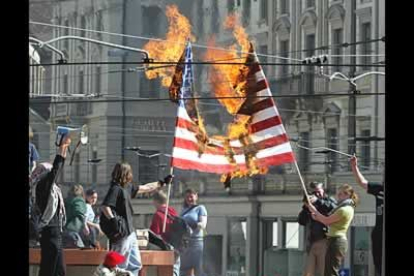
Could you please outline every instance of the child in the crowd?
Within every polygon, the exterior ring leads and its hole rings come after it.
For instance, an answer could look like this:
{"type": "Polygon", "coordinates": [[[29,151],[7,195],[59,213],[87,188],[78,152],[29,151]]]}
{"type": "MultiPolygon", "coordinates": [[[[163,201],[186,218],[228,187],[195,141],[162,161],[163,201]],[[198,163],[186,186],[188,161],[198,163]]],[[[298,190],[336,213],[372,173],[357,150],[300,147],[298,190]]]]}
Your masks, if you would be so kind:
{"type": "Polygon", "coordinates": [[[105,257],[103,264],[99,265],[93,275],[94,276],[130,276],[134,275],[130,272],[123,269],[117,267],[117,265],[122,263],[125,262],[125,257],[122,255],[114,251],[109,251],[105,257]]]}

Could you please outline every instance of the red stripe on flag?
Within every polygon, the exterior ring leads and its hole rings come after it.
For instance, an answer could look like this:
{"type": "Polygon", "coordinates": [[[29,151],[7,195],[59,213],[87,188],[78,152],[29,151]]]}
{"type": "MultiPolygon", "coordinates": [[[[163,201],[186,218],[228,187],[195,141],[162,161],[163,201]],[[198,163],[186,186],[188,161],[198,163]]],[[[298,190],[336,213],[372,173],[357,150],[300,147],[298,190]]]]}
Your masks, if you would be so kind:
{"type": "MultiPolygon", "coordinates": [[[[258,151],[277,146],[282,144],[288,142],[288,138],[286,134],[282,134],[256,143],[250,144],[253,150],[258,151]]],[[[175,148],[180,148],[192,151],[198,152],[199,148],[198,144],[192,141],[176,137],[174,141],[175,148]]],[[[222,147],[218,146],[207,146],[204,150],[204,154],[220,155],[222,156],[226,154],[226,150],[222,147]]],[[[244,154],[243,148],[237,147],[231,147],[232,153],[237,155],[244,154]]]]}
{"type": "Polygon", "coordinates": [[[249,115],[251,115],[250,116],[254,114],[270,107],[275,106],[272,98],[268,97],[255,103],[247,102],[245,102],[238,112],[238,114],[249,115]]]}
{"type": "MultiPolygon", "coordinates": [[[[203,172],[215,173],[219,174],[223,174],[235,171],[236,169],[241,170],[246,170],[246,164],[240,165],[223,165],[207,164],[195,161],[188,160],[180,158],[172,158],[172,166],[178,168],[185,170],[191,169],[192,170],[197,170],[203,172]]],[[[292,152],[290,152],[259,159],[257,161],[258,166],[261,167],[276,166],[281,165],[285,163],[291,163],[295,161],[295,158],[292,152]]]]}
{"type": "Polygon", "coordinates": [[[249,128],[249,132],[251,133],[255,133],[263,130],[269,128],[282,124],[280,116],[275,116],[270,118],[269,118],[250,125],[249,128]]]}
{"type": "Polygon", "coordinates": [[[247,90],[248,91],[247,94],[250,95],[255,94],[267,88],[269,88],[269,86],[266,79],[264,79],[258,82],[253,82],[249,83],[247,90]]]}
{"type": "MultiPolygon", "coordinates": [[[[220,174],[228,173],[234,171],[237,167],[230,165],[223,165],[207,164],[189,160],[178,158],[173,158],[172,161],[172,166],[178,168],[185,170],[191,169],[192,170],[197,170],[203,172],[215,173],[220,174]]],[[[241,168],[245,168],[244,164],[243,166],[238,166],[241,168]]]]}
{"type": "Polygon", "coordinates": [[[284,153],[271,156],[263,158],[258,159],[258,163],[259,167],[276,166],[281,165],[285,163],[291,163],[295,162],[295,157],[293,153],[294,152],[286,152],[288,153],[284,153]]]}
{"type": "Polygon", "coordinates": [[[182,128],[188,129],[192,129],[193,128],[198,126],[193,122],[191,122],[187,120],[180,117],[178,117],[177,124],[176,126],[182,128]]]}
{"type": "Polygon", "coordinates": [[[257,72],[261,71],[261,67],[259,63],[256,62],[249,65],[249,71],[248,76],[254,76],[257,72]]]}

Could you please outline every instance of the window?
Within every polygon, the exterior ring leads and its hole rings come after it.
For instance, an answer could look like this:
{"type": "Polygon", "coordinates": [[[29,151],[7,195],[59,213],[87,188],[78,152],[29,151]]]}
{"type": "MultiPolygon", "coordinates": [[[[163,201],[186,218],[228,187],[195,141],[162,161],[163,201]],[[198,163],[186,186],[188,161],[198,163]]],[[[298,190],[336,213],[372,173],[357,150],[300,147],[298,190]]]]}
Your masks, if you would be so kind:
{"type": "Polygon", "coordinates": [[[263,231],[263,249],[266,250],[273,247],[278,247],[279,245],[278,227],[278,223],[277,219],[272,220],[268,219],[266,219],[262,221],[263,231]]]}
{"type": "MultiPolygon", "coordinates": [[[[97,168],[98,164],[96,163],[97,164],[92,163],[92,183],[96,184],[97,180],[97,168]]],[[[92,159],[96,159],[98,158],[98,154],[97,147],[93,147],[92,158],[92,159]]]]}
{"type": "Polygon", "coordinates": [[[237,6],[241,6],[241,0],[237,0],[237,6]]]}
{"type": "MultiPolygon", "coordinates": [[[[371,23],[368,22],[361,25],[361,41],[367,42],[367,41],[371,40],[371,23]]],[[[371,43],[363,43],[362,45],[361,43],[362,53],[364,55],[370,55],[371,53],[371,43]]],[[[361,62],[363,64],[367,64],[371,63],[371,57],[367,56],[362,56],[361,59],[362,59],[361,62]]],[[[369,66],[364,66],[363,69],[368,70],[369,68],[369,66]]]]}
{"type": "MultiPolygon", "coordinates": [[[[96,29],[99,31],[103,31],[102,17],[102,13],[100,12],[98,12],[96,18],[96,29]]],[[[102,39],[102,34],[100,33],[96,33],[98,40],[102,39]]]]}
{"type": "Polygon", "coordinates": [[[159,79],[151,79],[149,80],[145,78],[141,78],[140,83],[140,97],[145,98],[157,98],[159,95],[160,83],[159,79]]]}
{"type": "MultiPolygon", "coordinates": [[[[331,128],[327,130],[327,147],[330,148],[334,150],[338,150],[338,142],[337,129],[335,128],[331,128]]],[[[330,152],[328,156],[328,160],[331,162],[330,165],[330,172],[332,173],[336,171],[337,169],[337,159],[338,155],[336,153],[332,152],[330,152]]]]}
{"type": "Polygon", "coordinates": [[[285,248],[299,248],[299,224],[296,222],[285,222],[285,229],[284,242],[285,248]]]}
{"type": "MultiPolygon", "coordinates": [[[[267,45],[262,45],[259,47],[260,53],[261,54],[267,55],[268,53],[268,49],[267,45]]],[[[264,56],[260,56],[260,63],[267,63],[267,57],[264,56]]],[[[268,67],[267,65],[263,65],[262,67],[265,74],[266,76],[267,74],[267,67],[268,67]]]]}
{"type": "Polygon", "coordinates": [[[306,0],[306,8],[310,8],[315,7],[315,0],[306,0]]]}
{"type": "MultiPolygon", "coordinates": [[[[139,156],[139,175],[138,173],[139,179],[139,184],[143,184],[147,183],[152,182],[155,180],[153,179],[158,179],[158,172],[159,158],[158,156],[151,158],[150,158],[143,156],[139,156]]],[[[160,152],[156,151],[148,151],[150,150],[144,152],[145,155],[150,155],[155,154],[160,152]]]]}
{"type": "MultiPolygon", "coordinates": [[[[315,70],[313,66],[306,66],[305,69],[305,81],[304,79],[305,86],[305,90],[307,94],[313,94],[314,92],[314,70],[315,70]]],[[[305,40],[305,44],[307,55],[307,57],[311,57],[314,55],[315,51],[315,34],[309,34],[311,35],[306,35],[305,40]]]]}
{"type": "Polygon", "coordinates": [[[278,222],[276,221],[272,223],[272,245],[273,247],[277,247],[279,245],[278,238],[278,222]]]}
{"type": "MultiPolygon", "coordinates": [[[[82,16],[81,19],[81,29],[86,29],[86,20],[85,16],[82,16]]],[[[80,36],[82,37],[86,37],[86,32],[85,30],[81,30],[80,32],[80,36]]]]}
{"type": "Polygon", "coordinates": [[[244,0],[243,3],[243,17],[242,15],[243,25],[244,27],[248,26],[250,22],[251,2],[251,0],[244,0]]]}
{"type": "Polygon", "coordinates": [[[97,67],[96,67],[95,84],[95,93],[96,95],[100,95],[101,91],[101,67],[99,66],[97,67]]]}
{"type": "Polygon", "coordinates": [[[310,35],[306,35],[305,40],[305,49],[308,56],[309,57],[313,56],[315,52],[315,34],[308,34],[310,35]]]}
{"type": "MultiPolygon", "coordinates": [[[[285,40],[280,42],[280,55],[287,58],[289,55],[289,41],[287,40],[285,40]]],[[[281,67],[282,75],[285,76],[288,74],[288,69],[289,69],[287,65],[282,65],[281,67]]],[[[288,62],[288,61],[284,59],[282,60],[281,60],[283,64],[287,64],[288,62]]]]}
{"type": "Polygon", "coordinates": [[[332,49],[334,57],[333,58],[333,64],[337,65],[333,67],[332,68],[333,72],[340,71],[340,69],[338,65],[342,63],[342,57],[339,56],[342,55],[342,47],[340,46],[343,42],[343,29],[335,29],[334,31],[333,29],[332,40],[333,47],[332,49]]]}
{"type": "Polygon", "coordinates": [[[245,271],[246,265],[246,251],[247,229],[247,225],[245,219],[239,218],[241,219],[230,219],[228,224],[229,230],[228,253],[227,264],[228,270],[236,271],[241,272],[245,271]]]}
{"type": "Polygon", "coordinates": [[[67,95],[69,93],[68,82],[68,76],[66,73],[63,78],[63,94],[67,95]]]}
{"type": "Polygon", "coordinates": [[[267,13],[268,15],[268,0],[261,0],[260,11],[260,19],[263,19],[266,23],[267,25],[268,18],[267,13]]]}
{"type": "Polygon", "coordinates": [[[78,152],[75,157],[74,164],[75,162],[75,169],[74,173],[75,173],[74,177],[74,181],[76,182],[77,185],[80,181],[80,155],[78,152]]]}
{"type": "Polygon", "coordinates": [[[84,88],[84,74],[83,70],[80,70],[79,72],[78,87],[78,91],[74,92],[77,93],[81,94],[85,93],[84,88]]]}
{"type": "Polygon", "coordinates": [[[201,20],[197,20],[197,27],[199,34],[197,35],[201,36],[204,32],[204,28],[203,11],[204,11],[203,6],[204,1],[202,0],[201,0],[199,5],[200,5],[197,10],[197,17],[201,20]]]}
{"type": "MultiPolygon", "coordinates": [[[[69,50],[69,39],[65,39],[64,42],[64,46],[68,52],[69,50]]],[[[64,31],[64,36],[69,36],[69,28],[65,28],[64,31]]],[[[67,20],[65,20],[65,26],[69,27],[69,21],[67,20]]]]}
{"type": "Polygon", "coordinates": [[[361,133],[362,138],[366,138],[366,140],[363,140],[361,143],[361,170],[369,170],[370,164],[370,141],[368,140],[370,136],[370,130],[362,130],[361,133]]]}
{"type": "MultiPolygon", "coordinates": [[[[299,159],[300,169],[304,171],[308,171],[309,167],[309,151],[303,148],[300,148],[299,151],[299,159]]],[[[303,147],[307,147],[308,148],[310,147],[310,143],[309,138],[310,140],[309,132],[301,132],[300,135],[300,143],[301,143],[303,147]]]]}
{"type": "Polygon", "coordinates": [[[143,23],[143,34],[155,37],[158,36],[159,32],[159,26],[158,24],[154,24],[154,21],[160,20],[160,12],[161,14],[160,8],[152,6],[153,7],[144,7],[143,10],[143,15],[142,19],[143,23]]]}
{"type": "Polygon", "coordinates": [[[289,12],[289,1],[287,0],[280,0],[280,8],[281,14],[288,14],[289,12]]]}
{"type": "Polygon", "coordinates": [[[235,7],[235,0],[228,0],[227,3],[227,11],[229,14],[233,12],[235,7]]]}
{"type": "Polygon", "coordinates": [[[215,31],[218,33],[220,28],[219,27],[219,14],[218,1],[213,1],[212,5],[213,5],[212,9],[211,26],[211,30],[212,32],[215,31]]]}

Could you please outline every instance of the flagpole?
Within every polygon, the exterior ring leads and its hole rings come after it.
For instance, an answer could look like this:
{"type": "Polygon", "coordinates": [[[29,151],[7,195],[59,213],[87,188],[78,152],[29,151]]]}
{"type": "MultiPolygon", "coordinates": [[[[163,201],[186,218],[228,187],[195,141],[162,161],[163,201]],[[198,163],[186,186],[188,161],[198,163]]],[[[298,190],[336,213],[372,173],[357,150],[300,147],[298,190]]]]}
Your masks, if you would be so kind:
{"type": "Polygon", "coordinates": [[[343,155],[350,157],[353,157],[353,155],[349,154],[339,151],[329,148],[325,147],[310,148],[302,146],[297,144],[297,147],[302,148],[306,150],[312,151],[319,150],[326,150],[337,153],[343,155]]]}
{"type": "MultiPolygon", "coordinates": [[[[168,212],[170,197],[171,192],[172,178],[171,179],[168,184],[167,182],[168,187],[167,198],[165,213],[165,215],[163,223],[162,233],[165,233],[166,228],[166,224],[167,220],[168,212]]],[[[179,114],[179,110],[180,106],[178,105],[177,109],[176,118],[175,128],[173,141],[171,158],[170,163],[170,174],[172,177],[174,169],[174,168],[172,164],[172,161],[174,157],[175,140],[179,114]]]]}
{"type": "Polygon", "coordinates": [[[307,202],[310,203],[309,200],[309,195],[306,188],[305,184],[300,171],[297,163],[296,159],[295,157],[295,161],[294,163],[299,176],[302,187],[303,190],[306,196],[307,202]]]}
{"type": "MultiPolygon", "coordinates": [[[[162,232],[165,233],[166,228],[166,224],[168,213],[169,203],[171,190],[172,180],[172,178],[168,184],[167,183],[168,187],[167,200],[165,214],[163,225],[163,229],[162,232]]],[[[174,175],[173,174],[174,167],[171,167],[170,170],[170,175],[174,175]]],[[[172,156],[171,158],[173,158],[172,156]]]]}

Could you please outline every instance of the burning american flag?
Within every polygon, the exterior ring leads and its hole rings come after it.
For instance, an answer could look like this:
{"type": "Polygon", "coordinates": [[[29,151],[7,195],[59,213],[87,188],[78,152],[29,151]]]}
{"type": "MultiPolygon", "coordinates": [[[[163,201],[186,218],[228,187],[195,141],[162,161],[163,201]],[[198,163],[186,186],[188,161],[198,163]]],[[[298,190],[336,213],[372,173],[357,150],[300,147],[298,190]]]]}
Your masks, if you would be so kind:
{"type": "Polygon", "coordinates": [[[228,126],[228,136],[220,136],[208,137],[198,111],[196,102],[193,98],[193,77],[191,44],[189,42],[185,49],[185,64],[183,69],[179,72],[182,76],[182,81],[174,82],[172,89],[177,89],[177,85],[181,85],[178,97],[179,106],[172,155],[172,166],[181,169],[221,174],[224,178],[248,176],[260,173],[266,173],[269,166],[275,166],[295,162],[295,158],[289,140],[278,111],[272,98],[268,83],[251,44],[246,60],[246,64],[239,67],[240,73],[232,89],[237,90],[238,94],[244,96],[239,102],[233,123],[228,126]]]}

